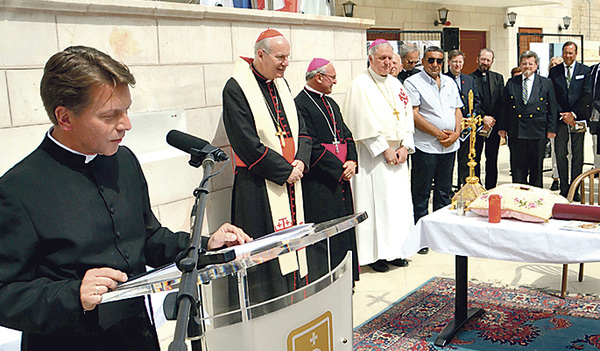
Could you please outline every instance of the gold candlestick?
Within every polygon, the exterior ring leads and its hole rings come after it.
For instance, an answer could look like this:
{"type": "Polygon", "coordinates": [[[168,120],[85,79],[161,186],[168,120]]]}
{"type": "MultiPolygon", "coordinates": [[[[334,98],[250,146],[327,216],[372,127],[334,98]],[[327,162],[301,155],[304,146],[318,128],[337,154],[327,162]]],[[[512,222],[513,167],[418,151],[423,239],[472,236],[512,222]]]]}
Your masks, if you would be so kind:
{"type": "Polygon", "coordinates": [[[460,207],[468,207],[480,194],[486,190],[479,182],[479,178],[475,174],[474,168],[478,164],[475,160],[476,153],[475,146],[477,125],[478,127],[484,121],[480,115],[473,116],[473,101],[474,97],[472,89],[468,94],[468,102],[469,114],[461,122],[461,129],[470,129],[469,144],[469,160],[467,164],[469,167],[469,176],[465,178],[466,184],[453,196],[451,209],[456,209],[459,201],[461,202],[460,207]]]}

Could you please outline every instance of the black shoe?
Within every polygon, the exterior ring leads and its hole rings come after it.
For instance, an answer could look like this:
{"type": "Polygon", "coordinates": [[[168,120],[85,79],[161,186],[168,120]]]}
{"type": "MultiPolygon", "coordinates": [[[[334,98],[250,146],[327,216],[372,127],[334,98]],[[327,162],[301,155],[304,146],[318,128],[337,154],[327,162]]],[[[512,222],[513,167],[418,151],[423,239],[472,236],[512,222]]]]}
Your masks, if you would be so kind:
{"type": "Polygon", "coordinates": [[[558,180],[554,180],[551,185],[550,190],[553,191],[559,190],[559,184],[558,180]]]}
{"type": "Polygon", "coordinates": [[[428,254],[429,250],[429,249],[430,248],[426,247],[421,249],[418,251],[418,254],[422,254],[423,255],[428,254]]]}
{"type": "Polygon", "coordinates": [[[581,199],[579,193],[575,193],[573,197],[573,201],[571,202],[575,202],[580,203],[581,201],[581,199]]]}
{"type": "Polygon", "coordinates": [[[387,263],[391,264],[398,267],[405,267],[409,265],[409,262],[405,259],[399,258],[391,261],[387,261],[387,263]]]}
{"type": "Polygon", "coordinates": [[[379,272],[385,272],[389,271],[389,267],[386,263],[385,260],[379,260],[369,265],[374,271],[379,272]]]}

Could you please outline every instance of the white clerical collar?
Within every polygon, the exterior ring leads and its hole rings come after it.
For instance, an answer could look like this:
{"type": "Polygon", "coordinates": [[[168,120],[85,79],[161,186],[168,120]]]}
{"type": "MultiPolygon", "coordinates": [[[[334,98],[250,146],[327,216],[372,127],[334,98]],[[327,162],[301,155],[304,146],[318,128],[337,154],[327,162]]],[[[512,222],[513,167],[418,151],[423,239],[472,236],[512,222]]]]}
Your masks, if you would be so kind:
{"type": "Polygon", "coordinates": [[[57,145],[62,148],[72,153],[77,155],[84,156],[85,158],[85,164],[86,164],[92,161],[97,155],[98,154],[90,155],[84,154],[68,147],[61,143],[52,136],[51,134],[52,130],[53,132],[54,126],[48,130],[47,135],[49,138],[51,140],[57,145]]]}
{"type": "Polygon", "coordinates": [[[321,97],[325,94],[313,88],[308,85],[305,85],[305,89],[311,92],[315,93],[319,95],[319,97],[321,97]]]}
{"type": "Polygon", "coordinates": [[[381,83],[385,83],[386,79],[387,79],[388,75],[387,75],[383,77],[376,73],[370,67],[367,69],[371,72],[370,73],[374,80],[378,81],[381,83]]]}

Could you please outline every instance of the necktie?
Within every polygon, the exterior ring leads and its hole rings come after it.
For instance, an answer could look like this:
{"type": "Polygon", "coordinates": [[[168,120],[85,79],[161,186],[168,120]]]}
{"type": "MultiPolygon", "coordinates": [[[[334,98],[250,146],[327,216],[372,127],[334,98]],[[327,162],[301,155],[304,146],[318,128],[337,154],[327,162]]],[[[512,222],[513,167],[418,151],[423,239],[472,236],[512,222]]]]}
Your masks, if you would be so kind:
{"type": "Polygon", "coordinates": [[[523,92],[522,96],[524,104],[527,104],[528,100],[528,86],[527,82],[529,78],[527,76],[523,81],[523,85],[522,92],[523,92]]]}
{"type": "Polygon", "coordinates": [[[567,66],[567,78],[566,76],[567,85],[568,89],[570,87],[571,79],[571,66],[567,66]]]}

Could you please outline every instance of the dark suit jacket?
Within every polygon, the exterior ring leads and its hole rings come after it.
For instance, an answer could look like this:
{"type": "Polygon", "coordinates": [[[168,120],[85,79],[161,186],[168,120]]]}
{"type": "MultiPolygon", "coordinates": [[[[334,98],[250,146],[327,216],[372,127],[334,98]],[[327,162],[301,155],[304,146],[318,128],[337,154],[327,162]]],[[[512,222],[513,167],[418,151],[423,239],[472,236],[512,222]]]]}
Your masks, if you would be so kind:
{"type": "Polygon", "coordinates": [[[535,74],[532,90],[527,104],[523,104],[522,91],[523,74],[512,78],[508,81],[504,90],[504,112],[499,122],[499,126],[498,130],[506,130],[510,138],[529,139],[545,139],[548,132],[556,133],[557,113],[557,105],[553,87],[550,79],[535,74]]]}
{"type": "MultiPolygon", "coordinates": [[[[474,94],[473,107],[473,113],[476,115],[480,113],[480,104],[481,102],[479,93],[475,79],[472,76],[462,73],[460,75],[461,82],[461,86],[459,86],[459,90],[463,104],[463,108],[461,110],[464,118],[469,114],[469,108],[468,99],[469,91],[472,90],[474,94]]],[[[450,71],[449,71],[445,73],[445,74],[454,80],[456,79],[450,71]]]]}
{"type": "Polygon", "coordinates": [[[417,73],[419,73],[419,70],[415,68],[411,69],[413,70],[408,71],[404,69],[400,72],[397,78],[403,83],[409,77],[417,73]]]}
{"type": "Polygon", "coordinates": [[[589,116],[589,91],[587,81],[590,72],[590,68],[583,64],[576,62],[573,71],[571,83],[568,88],[565,73],[565,68],[564,64],[560,64],[550,69],[549,76],[553,84],[558,105],[558,113],[563,112],[575,112],[577,120],[587,120],[589,116]]]}
{"type": "Polygon", "coordinates": [[[483,74],[479,69],[470,74],[474,79],[475,77],[476,84],[479,91],[479,96],[481,100],[481,114],[493,116],[497,120],[501,114],[502,106],[504,83],[504,79],[502,75],[496,72],[488,71],[487,74],[490,80],[490,88],[492,109],[488,111],[483,105],[484,98],[484,94],[487,94],[483,80],[483,74]]]}

